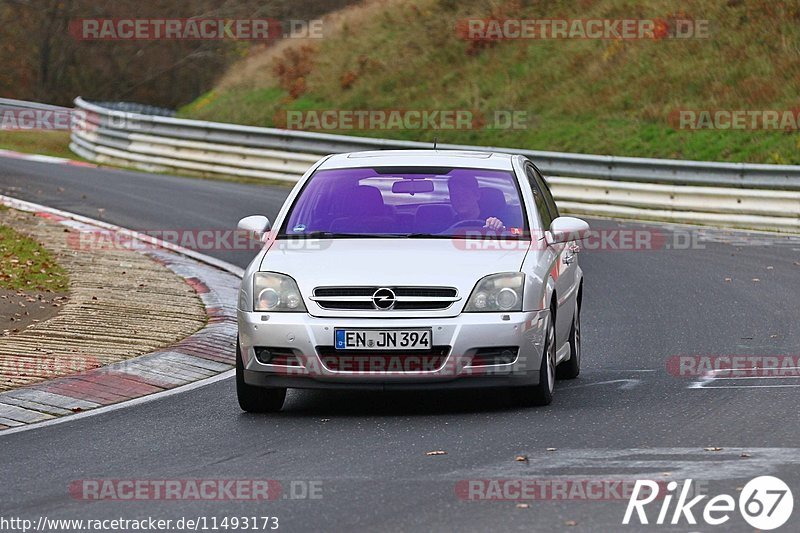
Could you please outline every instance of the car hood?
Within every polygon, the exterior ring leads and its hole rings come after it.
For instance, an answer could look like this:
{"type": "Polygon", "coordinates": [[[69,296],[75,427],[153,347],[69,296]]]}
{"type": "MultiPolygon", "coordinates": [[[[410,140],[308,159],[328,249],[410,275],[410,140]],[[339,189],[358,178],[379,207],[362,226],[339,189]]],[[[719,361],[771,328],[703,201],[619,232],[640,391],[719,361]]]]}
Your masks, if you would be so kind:
{"type": "Polygon", "coordinates": [[[497,241],[486,243],[456,239],[411,239],[405,238],[375,239],[356,239],[296,240],[281,240],[274,242],[264,256],[259,270],[284,273],[295,279],[311,313],[316,314],[312,309],[320,309],[308,299],[317,286],[366,286],[385,287],[408,286],[439,286],[456,287],[463,300],[452,310],[459,311],[479,279],[493,273],[519,271],[528,248],[527,241],[497,241]]]}

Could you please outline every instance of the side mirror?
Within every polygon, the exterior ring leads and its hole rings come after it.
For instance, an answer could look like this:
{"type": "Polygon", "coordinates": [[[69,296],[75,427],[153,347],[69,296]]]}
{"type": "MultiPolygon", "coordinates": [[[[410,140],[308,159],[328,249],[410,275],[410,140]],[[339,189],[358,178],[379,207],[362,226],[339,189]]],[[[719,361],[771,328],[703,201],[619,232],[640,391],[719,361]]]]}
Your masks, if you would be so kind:
{"type": "Polygon", "coordinates": [[[239,221],[237,226],[239,230],[249,233],[252,238],[260,241],[271,228],[271,223],[267,217],[260,215],[254,215],[243,218],[239,221]]]}
{"type": "Polygon", "coordinates": [[[552,221],[549,232],[547,235],[547,241],[548,245],[581,240],[587,237],[590,230],[589,224],[583,220],[575,217],[561,216],[552,221]]]}

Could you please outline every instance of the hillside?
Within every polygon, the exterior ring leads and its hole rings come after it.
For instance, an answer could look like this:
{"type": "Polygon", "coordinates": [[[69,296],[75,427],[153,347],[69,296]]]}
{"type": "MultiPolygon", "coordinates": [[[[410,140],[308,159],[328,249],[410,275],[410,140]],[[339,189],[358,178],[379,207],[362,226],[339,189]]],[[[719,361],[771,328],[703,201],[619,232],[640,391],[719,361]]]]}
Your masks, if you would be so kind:
{"type": "Polygon", "coordinates": [[[684,130],[676,127],[677,110],[781,111],[784,115],[798,109],[800,82],[800,3],[763,0],[699,0],[683,2],[679,10],[673,0],[613,0],[581,1],[481,2],[474,0],[377,0],[336,12],[325,20],[325,39],[289,39],[267,50],[256,50],[229,69],[215,88],[179,111],[185,117],[268,126],[286,126],[286,110],[474,110],[477,117],[491,117],[497,109],[526,113],[526,127],[517,129],[485,128],[442,131],[413,129],[343,130],[328,132],[422,140],[504,146],[589,153],[729,161],[800,163],[800,137],[795,128],[684,130]],[[670,39],[670,31],[653,39],[588,39],[468,40],[459,36],[466,18],[583,19],[660,19],[673,29],[675,19],[709,20],[708,38],[670,39]]]}

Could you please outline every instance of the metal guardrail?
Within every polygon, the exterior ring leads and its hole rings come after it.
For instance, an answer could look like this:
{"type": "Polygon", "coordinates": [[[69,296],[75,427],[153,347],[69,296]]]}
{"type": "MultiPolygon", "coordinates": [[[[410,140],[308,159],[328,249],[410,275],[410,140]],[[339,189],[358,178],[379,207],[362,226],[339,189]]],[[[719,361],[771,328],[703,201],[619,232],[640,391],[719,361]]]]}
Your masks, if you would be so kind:
{"type": "MultiPolygon", "coordinates": [[[[655,183],[794,190],[800,191],[800,166],[711,162],[593,155],[516,149],[497,147],[439,144],[440,149],[492,151],[523,154],[533,159],[545,174],[613,180],[655,183]]],[[[128,113],[116,113],[78,97],[74,104],[94,115],[98,135],[120,138],[120,134],[147,134],[160,137],[200,141],[222,145],[278,150],[292,153],[319,154],[367,150],[404,149],[430,149],[430,143],[349,136],[286,130],[128,113]]]]}
{"type": "MultiPolygon", "coordinates": [[[[520,153],[531,158],[548,177],[559,205],[567,212],[592,215],[705,224],[764,230],[800,232],[800,166],[727,163],[590,155],[491,147],[439,144],[440,149],[520,153]]],[[[70,147],[76,154],[93,161],[157,171],[235,176],[295,182],[320,155],[351,151],[397,149],[430,149],[431,145],[427,143],[283,130],[142,114],[111,109],[76,98],[76,109],[70,147]]],[[[30,102],[10,101],[33,106],[30,102]]],[[[0,106],[9,100],[0,99],[0,106]]]]}
{"type": "Polygon", "coordinates": [[[153,115],[170,117],[174,117],[176,113],[174,110],[162,107],[132,102],[95,102],[96,105],[112,110],[147,115],[153,115]]]}
{"type": "Polygon", "coordinates": [[[69,111],[71,108],[35,102],[12,99],[4,98],[0,98],[0,108],[11,108],[32,109],[54,111],[69,111]]]}

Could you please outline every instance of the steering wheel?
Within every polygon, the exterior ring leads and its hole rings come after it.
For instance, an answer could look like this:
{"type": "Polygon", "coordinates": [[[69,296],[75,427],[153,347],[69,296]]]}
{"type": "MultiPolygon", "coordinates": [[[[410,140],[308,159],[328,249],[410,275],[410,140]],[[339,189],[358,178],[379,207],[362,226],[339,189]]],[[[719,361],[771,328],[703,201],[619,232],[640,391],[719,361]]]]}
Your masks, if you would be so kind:
{"type": "Polygon", "coordinates": [[[446,231],[452,230],[463,227],[472,226],[478,226],[482,228],[486,225],[486,221],[481,219],[470,219],[468,220],[463,220],[456,223],[450,226],[446,231]]]}

